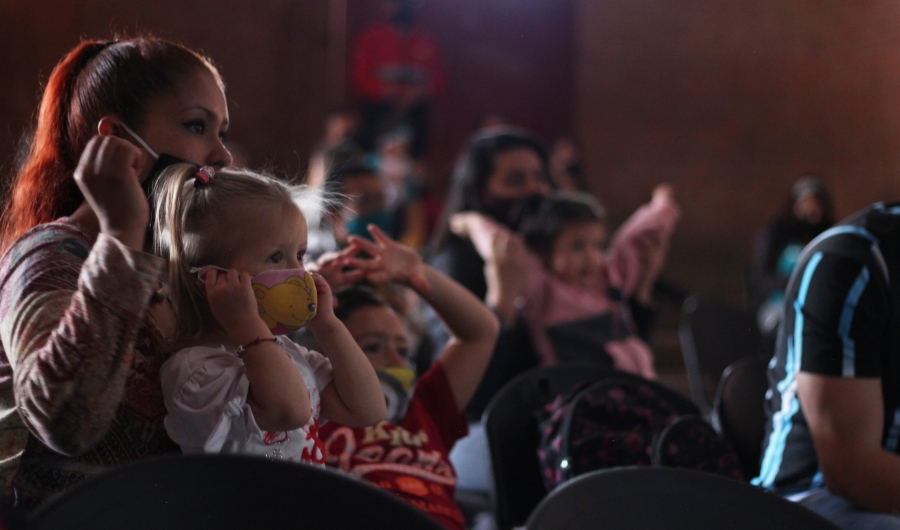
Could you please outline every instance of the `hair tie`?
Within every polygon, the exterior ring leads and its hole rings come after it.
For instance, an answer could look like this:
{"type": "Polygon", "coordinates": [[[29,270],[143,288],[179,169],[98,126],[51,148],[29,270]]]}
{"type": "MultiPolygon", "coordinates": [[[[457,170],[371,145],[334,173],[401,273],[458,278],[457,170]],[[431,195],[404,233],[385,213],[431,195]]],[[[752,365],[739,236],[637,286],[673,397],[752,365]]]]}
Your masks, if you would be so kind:
{"type": "Polygon", "coordinates": [[[209,184],[209,183],[215,176],[215,169],[211,166],[203,166],[198,168],[198,170],[193,177],[195,178],[194,185],[196,187],[201,187],[209,184]]]}

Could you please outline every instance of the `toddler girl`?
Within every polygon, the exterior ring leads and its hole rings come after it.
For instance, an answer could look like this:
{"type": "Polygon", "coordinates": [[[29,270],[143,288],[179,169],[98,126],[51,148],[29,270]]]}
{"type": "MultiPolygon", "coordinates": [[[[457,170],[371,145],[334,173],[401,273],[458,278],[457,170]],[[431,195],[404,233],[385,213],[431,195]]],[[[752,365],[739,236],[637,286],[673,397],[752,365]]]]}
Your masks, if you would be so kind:
{"type": "MultiPolygon", "coordinates": [[[[521,291],[504,296],[513,297],[528,328],[542,365],[551,365],[561,361],[595,361],[606,352],[614,367],[652,379],[656,377],[651,350],[645,342],[635,335],[628,309],[628,299],[650,289],[664,259],[670,235],[680,213],[667,185],[654,190],[653,201],[637,210],[616,234],[610,247],[606,250],[606,229],[602,209],[590,195],[561,191],[544,200],[523,222],[523,235],[529,251],[525,264],[528,274],[521,291]]],[[[500,241],[511,236],[506,228],[479,214],[467,212],[458,214],[451,219],[451,229],[459,235],[470,238],[481,256],[489,263],[494,259],[500,241]]]]}
{"type": "Polygon", "coordinates": [[[345,326],[334,316],[331,290],[320,275],[307,273],[301,265],[307,244],[307,224],[298,204],[305,190],[250,171],[223,170],[180,164],[165,170],[154,190],[157,223],[153,240],[158,254],[167,259],[170,295],[176,314],[176,346],[183,347],[162,366],[161,379],[167,411],[165,426],[169,435],[185,452],[244,453],[310,463],[324,463],[324,454],[317,434],[319,416],[356,426],[366,426],[385,418],[385,401],[375,372],[345,326]],[[300,347],[282,335],[307,324],[325,355],[300,347]]]}

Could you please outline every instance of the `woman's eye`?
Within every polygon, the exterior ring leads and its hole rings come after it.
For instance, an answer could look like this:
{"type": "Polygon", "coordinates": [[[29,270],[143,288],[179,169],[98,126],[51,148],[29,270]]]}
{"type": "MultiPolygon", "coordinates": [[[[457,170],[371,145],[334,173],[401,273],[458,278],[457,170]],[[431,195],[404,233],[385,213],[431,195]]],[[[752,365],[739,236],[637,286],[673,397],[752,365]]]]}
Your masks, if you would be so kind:
{"type": "Polygon", "coordinates": [[[201,120],[194,120],[183,123],[184,127],[190,132],[202,135],[205,131],[205,123],[201,120]]]}
{"type": "Polygon", "coordinates": [[[276,253],[272,255],[267,260],[271,263],[280,263],[282,260],[282,253],[280,252],[276,252],[276,253]]]}
{"type": "Polygon", "coordinates": [[[227,141],[228,137],[228,131],[221,131],[218,136],[223,143],[227,141]]]}

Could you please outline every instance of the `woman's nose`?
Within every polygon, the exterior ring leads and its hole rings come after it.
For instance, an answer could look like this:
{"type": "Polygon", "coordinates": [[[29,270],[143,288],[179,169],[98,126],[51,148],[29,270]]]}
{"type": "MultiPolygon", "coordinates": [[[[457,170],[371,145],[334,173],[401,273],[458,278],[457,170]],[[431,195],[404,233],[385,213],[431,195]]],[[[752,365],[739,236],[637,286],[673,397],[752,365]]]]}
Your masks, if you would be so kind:
{"type": "Polygon", "coordinates": [[[233,158],[230,152],[221,141],[217,139],[215,148],[210,153],[207,160],[207,165],[213,166],[217,169],[221,169],[230,166],[233,160],[233,158]]]}

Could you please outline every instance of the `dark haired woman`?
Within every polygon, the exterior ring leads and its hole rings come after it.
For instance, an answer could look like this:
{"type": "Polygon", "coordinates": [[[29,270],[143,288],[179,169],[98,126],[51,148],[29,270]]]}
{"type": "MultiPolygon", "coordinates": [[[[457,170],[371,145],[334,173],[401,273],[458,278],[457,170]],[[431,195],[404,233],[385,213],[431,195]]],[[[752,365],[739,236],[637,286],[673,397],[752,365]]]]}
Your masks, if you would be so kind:
{"type": "Polygon", "coordinates": [[[834,219],[832,197],[827,185],[818,177],[806,176],[797,179],[793,185],[789,199],[783,210],[766,231],[759,235],[754,250],[750,276],[750,292],[751,302],[756,308],[760,331],[767,335],[773,335],[782,316],[785,289],[802,250],[812,239],[833,225],[834,219]]]}
{"type": "Polygon", "coordinates": [[[166,162],[181,159],[200,165],[227,166],[232,159],[223,144],[228,128],[228,113],[223,84],[216,68],[205,58],[180,45],[148,37],[118,42],[84,41],[58,62],[44,90],[30,152],[14,179],[0,226],[0,246],[5,252],[0,262],[0,472],[7,488],[26,508],[34,508],[45,498],[107,468],[147,456],[178,451],[167,437],[162,422],[165,412],[158,379],[171,313],[158,292],[162,260],[143,251],[150,210],[143,188],[166,162]]]}
{"type": "MultiPolygon", "coordinates": [[[[482,383],[468,407],[469,419],[477,421],[492,396],[500,387],[517,374],[537,364],[528,333],[518,322],[515,298],[506,293],[520,293],[525,279],[524,243],[518,238],[502,236],[496,240],[496,259],[486,263],[469,240],[458,236],[449,231],[448,219],[454,214],[466,211],[481,213],[515,231],[521,214],[526,206],[549,195],[551,191],[546,151],[540,142],[524,131],[507,128],[476,135],[471,141],[456,166],[442,225],[436,235],[435,249],[429,261],[432,266],[463,285],[495,311],[504,324],[489,368],[482,383]],[[497,295],[486,299],[489,292],[497,295]]],[[[444,342],[442,324],[434,317],[429,323],[429,334],[439,350],[444,342]]]]}

